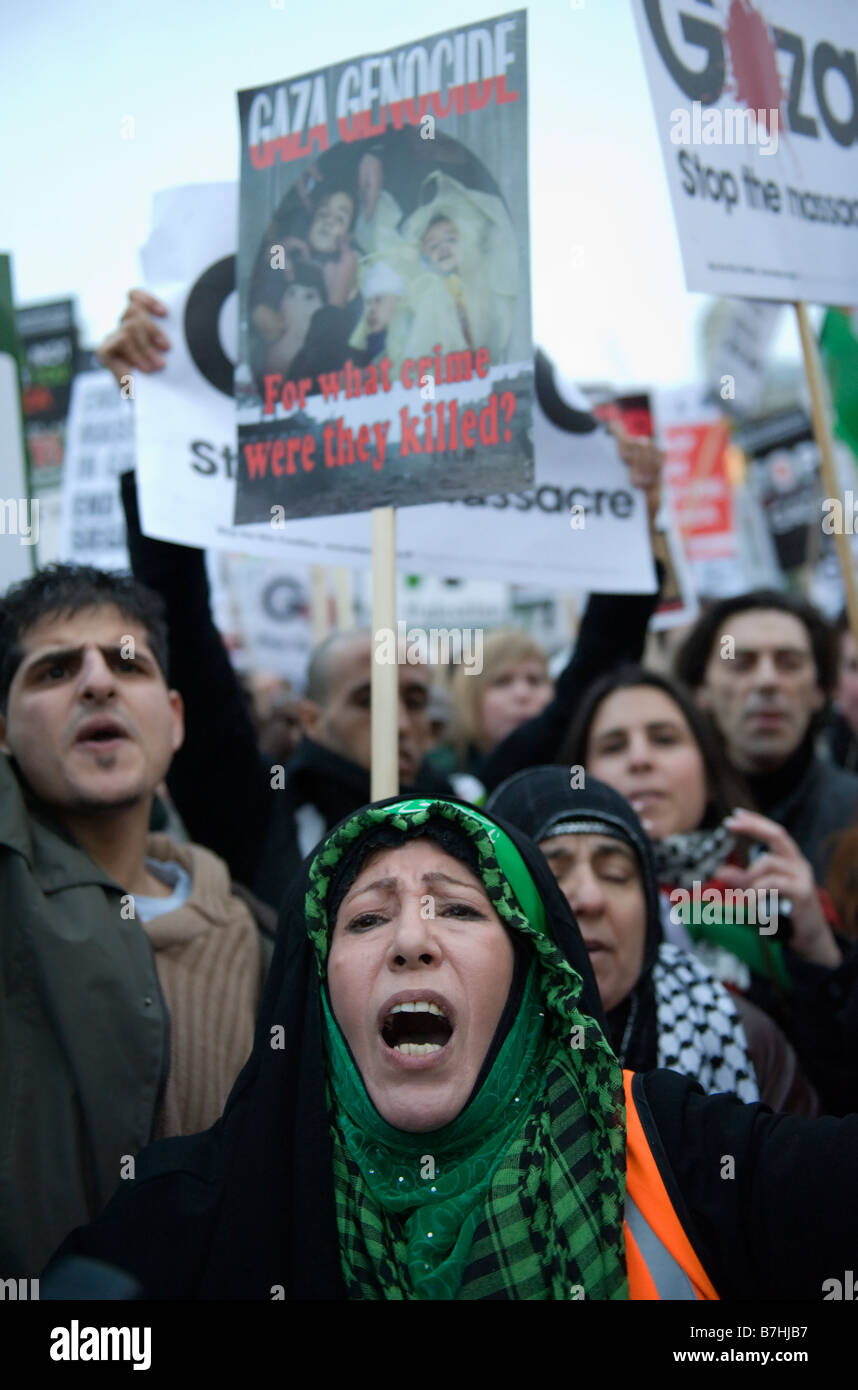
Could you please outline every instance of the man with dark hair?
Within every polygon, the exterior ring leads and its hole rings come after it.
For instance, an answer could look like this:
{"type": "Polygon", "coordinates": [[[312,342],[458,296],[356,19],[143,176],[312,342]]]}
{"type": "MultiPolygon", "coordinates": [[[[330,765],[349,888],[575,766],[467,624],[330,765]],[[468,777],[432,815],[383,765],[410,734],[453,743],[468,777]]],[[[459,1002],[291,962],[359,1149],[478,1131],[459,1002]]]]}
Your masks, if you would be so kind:
{"type": "Polygon", "coordinates": [[[55,565],[10,588],[0,600],[0,1021],[0,1269],[5,1277],[34,1277],[68,1230],[98,1213],[122,1178],[133,1178],[135,1152],[154,1138],[197,1132],[214,1122],[250,1049],[264,969],[269,955],[247,903],[232,892],[226,867],[207,851],[149,831],[153,797],[183,739],[183,701],[166,683],[166,628],[160,600],[130,577],[117,577],[86,567],[55,565]]]}
{"type": "Polygon", "coordinates": [[[766,589],[714,603],[698,620],[678,653],[676,674],[696,692],[698,703],[710,714],[722,738],[728,760],[742,774],[759,810],[785,827],[821,878],[831,851],[831,837],[858,814],[858,777],[816,756],[814,739],[824,725],[827,707],[837,679],[836,655],[831,627],[811,604],[796,596],[766,589]]]}

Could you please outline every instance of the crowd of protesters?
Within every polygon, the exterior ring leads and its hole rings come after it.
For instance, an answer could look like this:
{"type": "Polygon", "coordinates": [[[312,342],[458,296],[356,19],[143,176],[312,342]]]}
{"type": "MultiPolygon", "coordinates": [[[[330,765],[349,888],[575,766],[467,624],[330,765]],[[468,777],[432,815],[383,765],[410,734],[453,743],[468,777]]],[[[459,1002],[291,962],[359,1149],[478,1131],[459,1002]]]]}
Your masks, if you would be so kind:
{"type": "MultiPolygon", "coordinates": [[[[58,1296],[81,1296],[81,1261],[100,1261],[93,1297],[216,1298],[568,1298],[573,1287],[589,1298],[815,1298],[858,1254],[858,755],[858,686],[854,637],[792,592],[758,591],[704,606],[667,675],[641,664],[658,595],[590,595],[568,662],[553,682],[541,647],[526,633],[502,630],[486,638],[482,673],[466,678],[411,662],[398,668],[399,797],[370,803],[372,633],[335,632],[314,650],[300,696],[240,682],[212,616],[203,552],[143,535],[133,473],[121,478],[131,575],[51,565],[0,597],[0,1031],[0,1278],[45,1277],[58,1296]]],[[[169,348],[157,302],[137,291],[101,355],[115,375],[159,369],[169,348]]],[[[614,427],[620,453],[656,517],[662,454],[614,427]]]]}

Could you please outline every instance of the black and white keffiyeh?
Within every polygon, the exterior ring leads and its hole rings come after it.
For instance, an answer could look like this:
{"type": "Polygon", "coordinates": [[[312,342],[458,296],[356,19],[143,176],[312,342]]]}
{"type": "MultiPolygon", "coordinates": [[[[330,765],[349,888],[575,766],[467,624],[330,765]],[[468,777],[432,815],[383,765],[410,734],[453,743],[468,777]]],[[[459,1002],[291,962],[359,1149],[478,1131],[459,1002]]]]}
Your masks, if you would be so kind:
{"type": "Polygon", "coordinates": [[[656,1002],[658,1038],[658,1065],[695,1077],[706,1093],[734,1092],[745,1102],[760,1101],[759,1086],[749,1053],[744,1027],[729,993],[693,956],[668,943],[661,943],[652,973],[656,1002]]]}
{"type": "Polygon", "coordinates": [[[677,834],[652,842],[652,852],[658,884],[692,889],[695,879],[704,882],[713,877],[735,847],[735,838],[722,824],[713,828],[677,834]]]}

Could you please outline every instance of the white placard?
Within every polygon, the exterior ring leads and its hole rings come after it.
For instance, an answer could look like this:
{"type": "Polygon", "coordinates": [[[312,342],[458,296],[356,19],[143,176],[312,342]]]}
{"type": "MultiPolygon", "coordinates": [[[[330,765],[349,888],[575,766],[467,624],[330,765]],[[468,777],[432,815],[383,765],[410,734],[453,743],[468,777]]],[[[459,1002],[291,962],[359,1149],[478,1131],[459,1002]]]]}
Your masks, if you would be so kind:
{"type": "Polygon", "coordinates": [[[688,290],[707,293],[837,305],[858,301],[858,184],[855,177],[858,137],[858,29],[855,6],[847,0],[769,0],[762,6],[739,0],[716,6],[688,0],[634,0],[634,9],[678,231],[688,290]]]}
{"type": "Polygon", "coordinates": [[[119,487],[119,474],[135,467],[134,436],[134,401],[123,397],[113,376],[106,370],[81,373],[73,381],[67,431],[62,486],[62,520],[60,549],[61,559],[94,566],[106,570],[125,570],[129,563],[125,540],[125,526],[119,487]]]}

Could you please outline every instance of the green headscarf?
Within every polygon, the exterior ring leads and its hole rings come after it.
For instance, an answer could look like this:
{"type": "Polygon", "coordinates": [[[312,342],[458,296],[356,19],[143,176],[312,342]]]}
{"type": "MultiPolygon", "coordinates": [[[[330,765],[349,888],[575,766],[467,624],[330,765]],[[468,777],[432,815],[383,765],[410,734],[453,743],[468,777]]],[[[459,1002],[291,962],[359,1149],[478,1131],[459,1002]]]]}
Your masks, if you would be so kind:
{"type": "Polygon", "coordinates": [[[328,839],[312,863],[306,903],[307,924],[321,977],[334,1153],[334,1174],[342,1268],[350,1298],[439,1299],[504,1297],[563,1300],[571,1298],[620,1299],[628,1297],[622,1224],[625,1195],[625,1117],[621,1071],[597,1023],[578,1007],[583,981],[554,943],[538,888],[511,838],[481,813],[443,800],[408,800],[359,812],[328,839]],[[416,1134],[393,1129],[376,1112],[329,1006],[324,985],[332,924],[327,921],[326,896],[343,858],[360,839],[380,826],[411,832],[430,821],[447,821],[472,841],[485,891],[507,929],[529,940],[534,950],[520,1008],[482,1085],[461,1114],[440,1130],[416,1134]]]}

